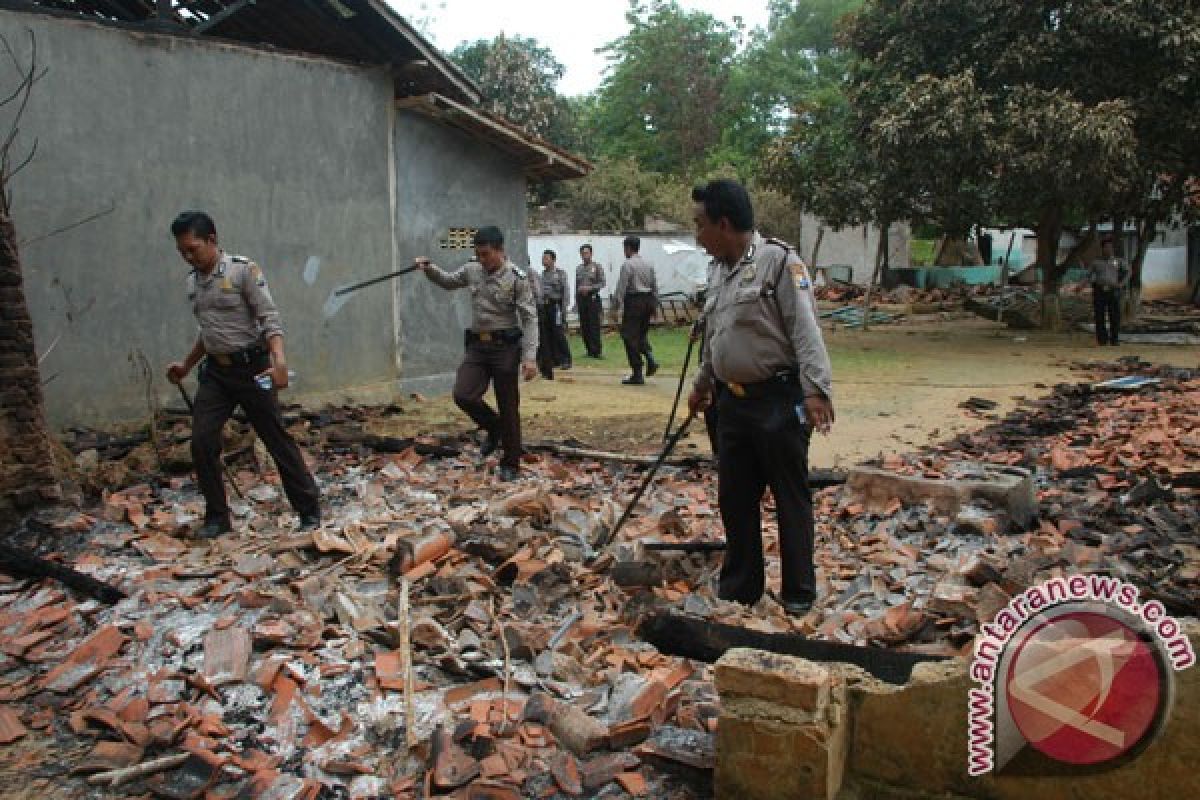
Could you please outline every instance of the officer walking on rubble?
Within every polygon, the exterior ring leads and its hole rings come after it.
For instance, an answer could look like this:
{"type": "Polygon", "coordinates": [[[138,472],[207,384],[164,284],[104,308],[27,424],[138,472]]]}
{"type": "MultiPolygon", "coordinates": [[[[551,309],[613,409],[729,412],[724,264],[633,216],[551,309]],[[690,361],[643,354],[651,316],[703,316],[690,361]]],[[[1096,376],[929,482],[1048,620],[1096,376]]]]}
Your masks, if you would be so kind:
{"type": "Polygon", "coordinates": [[[473,239],[475,259],[451,273],[444,272],[427,258],[418,258],[413,261],[433,283],[447,290],[470,288],[473,314],[472,328],[465,332],[465,355],[457,373],[453,393],[454,401],[486,433],[480,456],[486,458],[501,444],[504,450],[497,473],[503,481],[518,478],[522,450],[519,410],[519,380],[531,380],[537,375],[536,356],[539,338],[533,292],[529,275],[506,258],[503,234],[498,227],[488,226],[478,230],[473,239]],[[490,382],[494,388],[498,411],[492,409],[483,399],[490,382]]]}
{"type": "Polygon", "coordinates": [[[202,359],[193,411],[191,450],[198,484],[206,503],[205,521],[196,536],[212,539],[233,529],[223,481],[221,430],[239,404],[278,468],[285,493],[300,519],[301,531],[320,527],[319,490],[303,459],[301,451],[284,426],[275,391],[287,387],[289,381],[281,320],[260,267],[250,260],[220,250],[213,218],[200,210],[181,213],[170,226],[180,255],[193,268],[188,277],[188,296],[199,325],[199,335],[184,361],[171,363],[167,369],[168,380],[178,385],[202,359]]]}
{"type": "Polygon", "coordinates": [[[693,414],[715,401],[718,407],[718,501],[728,544],[719,577],[719,598],[749,605],[759,601],[765,587],[760,505],[766,488],[770,486],[777,508],[782,579],[780,600],[788,614],[806,614],[816,597],[812,498],[806,475],[811,430],[828,432],[834,420],[830,363],[819,328],[811,280],[806,266],[788,245],[755,233],[753,208],[745,188],[732,180],[717,180],[692,190],[697,241],[715,259],[703,314],[706,326],[700,368],[688,401],[693,414]]]}

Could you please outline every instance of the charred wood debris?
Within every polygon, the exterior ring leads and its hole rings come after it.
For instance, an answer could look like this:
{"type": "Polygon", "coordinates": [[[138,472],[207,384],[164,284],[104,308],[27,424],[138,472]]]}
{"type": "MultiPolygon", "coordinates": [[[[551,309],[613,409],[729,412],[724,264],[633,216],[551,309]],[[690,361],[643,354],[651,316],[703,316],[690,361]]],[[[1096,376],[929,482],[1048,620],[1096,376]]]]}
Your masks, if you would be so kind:
{"type": "MultiPolygon", "coordinates": [[[[881,458],[871,466],[935,480],[961,461],[1026,468],[1034,475],[1038,512],[1026,527],[984,504],[945,516],[922,504],[866,502],[843,485],[817,491],[819,601],[808,617],[791,619],[770,596],[748,609],[713,596],[722,536],[711,465],[665,466],[617,542],[598,554],[592,547],[642,476],[639,464],[529,454],[520,483],[499,483],[476,463],[477,445],[466,436],[399,439],[370,433],[373,421],[405,414],[401,407],[289,410],[289,420],[313,463],[324,494],[326,526],[300,534],[266,460],[257,466],[254,441],[232,432],[227,449],[247,500],[235,504],[235,533],[209,544],[187,537],[203,508],[187,469],[188,420],[168,415],[153,438],[74,430],[65,441],[76,457],[83,505],[39,510],[7,533],[0,569],[0,745],[0,774],[21,774],[35,786],[77,786],[79,796],[244,797],[709,797],[719,707],[710,664],[726,647],[747,644],[859,664],[885,680],[903,681],[916,661],[967,654],[977,631],[1015,592],[1056,575],[1084,570],[1130,580],[1176,615],[1196,615],[1200,591],[1200,372],[1141,364],[1136,358],[1079,365],[1080,383],[1059,385],[1001,420],[968,405],[986,426],[918,452],[881,458]],[[24,552],[114,590],[89,593],[43,569],[20,567],[24,552]],[[1096,382],[1132,373],[1160,381],[1133,391],[1100,391],[1096,382]],[[618,586],[614,567],[635,561],[649,577],[618,586]]],[[[768,513],[768,586],[778,586],[778,557],[768,513]]]]}

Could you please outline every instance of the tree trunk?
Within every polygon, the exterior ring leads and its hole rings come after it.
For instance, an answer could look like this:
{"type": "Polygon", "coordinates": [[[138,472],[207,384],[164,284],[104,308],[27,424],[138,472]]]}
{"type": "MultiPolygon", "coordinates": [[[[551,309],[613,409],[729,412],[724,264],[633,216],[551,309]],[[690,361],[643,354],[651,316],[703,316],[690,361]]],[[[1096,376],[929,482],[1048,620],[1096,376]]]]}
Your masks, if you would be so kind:
{"type": "Polygon", "coordinates": [[[884,224],[880,228],[879,241],[873,273],[864,297],[862,330],[869,330],[872,297],[876,286],[879,281],[885,255],[887,249],[888,225],[884,224]]]}
{"type": "Polygon", "coordinates": [[[1128,290],[1124,294],[1122,302],[1122,319],[1130,321],[1136,320],[1140,313],[1143,279],[1144,264],[1148,249],[1156,235],[1157,231],[1156,221],[1152,218],[1146,218],[1137,221],[1137,249],[1133,257],[1130,261],[1130,274],[1128,290]]]}
{"type": "Polygon", "coordinates": [[[1044,210],[1037,228],[1037,248],[1036,265],[1041,271],[1043,282],[1041,313],[1043,327],[1052,330],[1061,330],[1062,320],[1059,292],[1062,277],[1065,272],[1065,262],[1061,266],[1057,261],[1057,253],[1062,232],[1062,224],[1061,209],[1055,208],[1044,210]]]}
{"type": "Polygon", "coordinates": [[[820,249],[825,233],[825,227],[820,225],[813,248],[809,265],[814,274],[817,266],[817,261],[820,249]]]}
{"type": "Polygon", "coordinates": [[[45,421],[41,382],[34,342],[32,321],[27,308],[15,229],[9,215],[0,209],[0,507],[25,507],[60,499],[61,493],[55,467],[51,442],[45,421]]]}

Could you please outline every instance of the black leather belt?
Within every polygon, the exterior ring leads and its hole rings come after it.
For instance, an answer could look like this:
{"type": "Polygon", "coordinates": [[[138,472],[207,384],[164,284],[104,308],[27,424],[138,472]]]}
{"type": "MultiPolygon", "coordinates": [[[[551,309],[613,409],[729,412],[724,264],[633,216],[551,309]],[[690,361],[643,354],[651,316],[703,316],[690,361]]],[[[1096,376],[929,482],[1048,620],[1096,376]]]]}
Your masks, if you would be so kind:
{"type": "Polygon", "coordinates": [[[777,393],[783,390],[798,387],[799,383],[796,373],[790,372],[782,372],[766,380],[753,383],[742,384],[734,382],[725,382],[724,386],[733,396],[739,399],[754,399],[777,393]]]}
{"type": "Polygon", "coordinates": [[[491,344],[496,343],[508,344],[515,343],[521,340],[523,334],[520,329],[513,328],[494,331],[480,331],[478,332],[469,330],[465,331],[465,339],[468,344],[478,342],[491,344]]]}
{"type": "Polygon", "coordinates": [[[260,345],[255,345],[227,354],[208,353],[207,357],[216,364],[223,367],[238,366],[250,366],[258,363],[266,354],[266,350],[260,345]]]}

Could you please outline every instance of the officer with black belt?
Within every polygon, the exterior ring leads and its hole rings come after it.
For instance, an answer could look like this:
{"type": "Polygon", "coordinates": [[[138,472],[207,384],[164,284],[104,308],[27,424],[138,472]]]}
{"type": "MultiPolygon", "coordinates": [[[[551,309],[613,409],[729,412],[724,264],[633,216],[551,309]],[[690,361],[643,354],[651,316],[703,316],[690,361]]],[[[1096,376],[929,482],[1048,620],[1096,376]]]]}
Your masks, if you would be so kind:
{"type": "Polygon", "coordinates": [[[202,211],[180,213],[170,227],[180,254],[193,268],[188,278],[188,296],[199,325],[199,336],[185,360],[168,365],[167,378],[177,385],[202,360],[194,405],[191,449],[198,484],[206,502],[205,522],[196,534],[202,538],[214,538],[232,529],[223,481],[221,429],[239,404],[276,464],[289,502],[300,517],[300,530],[314,529],[320,525],[319,491],[299,449],[284,426],[275,392],[288,386],[288,375],[280,317],[259,267],[248,259],[220,251],[214,220],[202,211]]]}
{"type": "Polygon", "coordinates": [[[614,310],[621,311],[621,332],[632,374],[621,382],[627,385],[641,385],[645,383],[644,375],[654,376],[659,366],[654,358],[648,339],[649,328],[657,306],[657,277],[653,266],[640,255],[640,237],[630,235],[625,238],[623,243],[626,260],[622,265],[613,297],[614,310]],[[643,374],[643,355],[645,359],[645,371],[643,374]]]}
{"type": "Polygon", "coordinates": [[[754,605],[764,593],[765,583],[761,525],[761,500],[769,485],[777,506],[782,578],[780,601],[790,614],[806,614],[815,598],[814,525],[811,494],[806,477],[810,431],[827,432],[834,421],[830,363],[821,336],[811,282],[806,266],[788,246],[755,233],[753,208],[744,187],[734,181],[718,180],[692,191],[697,240],[716,261],[706,299],[706,329],[700,370],[689,398],[689,408],[696,413],[713,401],[714,385],[721,384],[717,402],[719,504],[728,544],[719,579],[718,594],[722,599],[754,605]]]}
{"type": "Polygon", "coordinates": [[[552,377],[549,367],[569,370],[572,366],[572,357],[566,332],[565,300],[568,289],[567,273],[556,266],[556,252],[546,249],[542,256],[543,271],[538,277],[537,299],[539,315],[539,365],[545,377],[552,377]]]}
{"type": "Polygon", "coordinates": [[[537,374],[535,359],[539,340],[534,295],[528,274],[508,260],[505,254],[503,233],[495,226],[478,229],[473,241],[476,258],[452,273],[445,272],[425,258],[417,258],[414,262],[434,284],[449,290],[470,288],[473,316],[472,329],[465,331],[465,357],[457,372],[453,393],[454,401],[487,434],[480,455],[486,459],[501,443],[504,451],[497,473],[503,481],[518,478],[522,450],[519,411],[519,379],[532,380],[537,374]],[[483,399],[490,382],[494,388],[498,411],[492,409],[483,399]]]}
{"type": "Polygon", "coordinates": [[[576,268],[576,307],[578,311],[580,330],[589,357],[598,359],[602,357],[602,301],[599,292],[607,285],[603,266],[592,260],[593,250],[591,244],[585,244],[580,247],[581,262],[576,268]]]}

